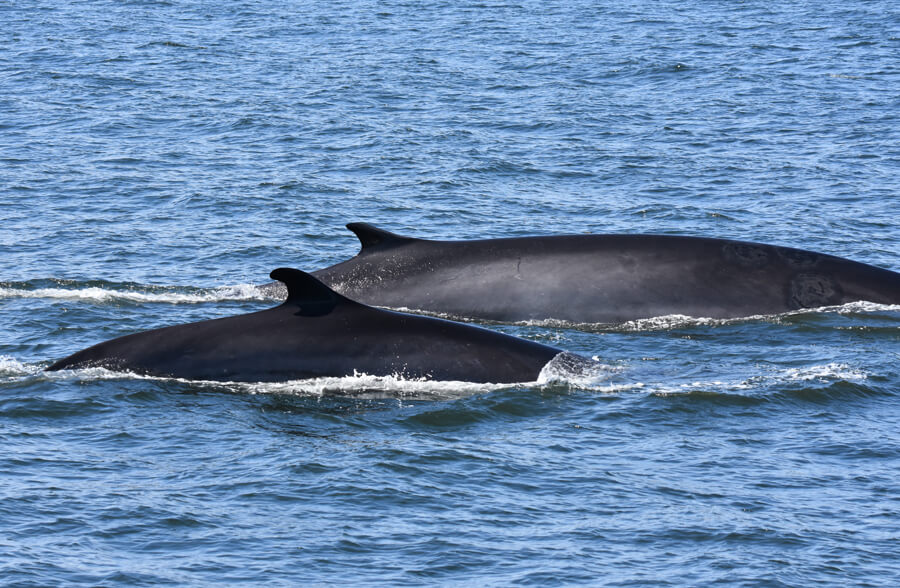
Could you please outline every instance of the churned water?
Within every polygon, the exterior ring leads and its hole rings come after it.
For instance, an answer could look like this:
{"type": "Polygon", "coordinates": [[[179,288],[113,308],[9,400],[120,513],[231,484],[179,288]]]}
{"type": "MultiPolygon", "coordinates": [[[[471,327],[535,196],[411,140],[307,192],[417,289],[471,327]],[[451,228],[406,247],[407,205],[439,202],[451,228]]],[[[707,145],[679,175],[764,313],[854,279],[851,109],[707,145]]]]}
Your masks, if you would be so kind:
{"type": "Polygon", "coordinates": [[[416,382],[366,377],[270,385],[228,385],[133,377],[103,370],[44,373],[50,362],[104,339],[145,329],[262,309],[274,304],[253,287],[279,265],[314,270],[355,255],[358,243],[342,225],[361,220],[407,235],[446,239],[589,232],[669,233],[746,239],[831,253],[899,271],[900,9],[891,1],[772,4],[768,2],[181,2],[177,1],[0,2],[0,582],[6,585],[592,584],[897,585],[900,572],[900,308],[858,304],[812,312],[724,321],[672,316],[621,325],[520,324],[488,326],[599,359],[601,368],[588,376],[546,370],[539,382],[512,387],[416,382]]]}

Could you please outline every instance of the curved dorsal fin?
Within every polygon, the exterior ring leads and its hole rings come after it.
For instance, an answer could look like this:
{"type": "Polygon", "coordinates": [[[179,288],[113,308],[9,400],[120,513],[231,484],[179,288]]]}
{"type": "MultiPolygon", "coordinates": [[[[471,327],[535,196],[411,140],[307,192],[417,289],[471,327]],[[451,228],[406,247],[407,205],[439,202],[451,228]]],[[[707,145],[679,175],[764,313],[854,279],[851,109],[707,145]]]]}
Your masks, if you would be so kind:
{"type": "Polygon", "coordinates": [[[345,225],[349,230],[356,234],[360,241],[363,251],[377,246],[396,245],[415,240],[412,238],[402,236],[376,227],[367,223],[356,222],[345,225]]]}
{"type": "Polygon", "coordinates": [[[320,316],[329,313],[337,304],[348,300],[311,275],[298,269],[288,268],[277,268],[270,273],[270,278],[283,282],[287,288],[288,294],[284,304],[296,305],[300,307],[298,315],[307,316],[320,316]]]}

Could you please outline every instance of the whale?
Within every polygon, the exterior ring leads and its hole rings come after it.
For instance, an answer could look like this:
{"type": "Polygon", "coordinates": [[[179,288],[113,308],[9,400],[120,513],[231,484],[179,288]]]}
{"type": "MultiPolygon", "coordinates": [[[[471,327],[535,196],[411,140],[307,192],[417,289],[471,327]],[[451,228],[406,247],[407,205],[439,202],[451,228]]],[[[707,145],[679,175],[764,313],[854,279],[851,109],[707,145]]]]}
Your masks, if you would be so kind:
{"type": "MultiPolygon", "coordinates": [[[[308,273],[289,268],[277,268],[269,276],[284,285],[287,297],[281,305],[258,312],[160,328],[111,339],[75,353],[48,366],[47,371],[95,367],[152,376],[193,380],[239,382],[279,382],[324,377],[340,377],[357,375],[394,376],[403,378],[502,384],[535,382],[545,365],[564,352],[556,348],[480,327],[426,316],[412,315],[371,307],[342,296],[308,273]]],[[[561,361],[571,362],[578,355],[565,353],[561,361]]]]}
{"type": "MultiPolygon", "coordinates": [[[[342,294],[369,305],[458,318],[503,322],[552,321],[611,324],[669,315],[711,318],[734,318],[776,314],[863,301],[885,304],[900,304],[900,273],[826,254],[775,245],[707,237],[642,234],[590,234],[539,236],[453,241],[428,240],[399,235],[365,223],[351,223],[345,226],[358,236],[362,249],[352,258],[312,274],[342,294]]],[[[265,294],[275,297],[287,295],[279,284],[263,285],[265,294]]]]}

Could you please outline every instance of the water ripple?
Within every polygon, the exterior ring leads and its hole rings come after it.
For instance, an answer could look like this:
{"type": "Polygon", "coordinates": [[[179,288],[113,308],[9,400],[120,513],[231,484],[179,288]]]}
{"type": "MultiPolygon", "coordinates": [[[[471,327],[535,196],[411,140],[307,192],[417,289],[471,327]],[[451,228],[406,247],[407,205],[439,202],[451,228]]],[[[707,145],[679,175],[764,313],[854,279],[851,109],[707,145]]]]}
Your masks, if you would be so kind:
{"type": "Polygon", "coordinates": [[[614,326],[546,322],[488,327],[598,358],[591,370],[557,361],[535,382],[496,387],[365,377],[268,385],[183,382],[102,371],[46,374],[48,362],[103,339],[155,327],[250,311],[274,302],[254,287],[275,267],[323,268],[355,255],[359,246],[342,226],[362,220],[426,238],[457,239],[590,232],[700,235],[767,242],[837,255],[898,270],[896,9],[884,0],[862,3],[489,2],[177,3],[161,0],[53,4],[30,1],[0,4],[0,259],[0,472],[0,573],[10,585],[395,584],[780,585],[897,584],[896,530],[900,367],[897,308],[861,304],[737,320],[661,317],[614,326]]]}

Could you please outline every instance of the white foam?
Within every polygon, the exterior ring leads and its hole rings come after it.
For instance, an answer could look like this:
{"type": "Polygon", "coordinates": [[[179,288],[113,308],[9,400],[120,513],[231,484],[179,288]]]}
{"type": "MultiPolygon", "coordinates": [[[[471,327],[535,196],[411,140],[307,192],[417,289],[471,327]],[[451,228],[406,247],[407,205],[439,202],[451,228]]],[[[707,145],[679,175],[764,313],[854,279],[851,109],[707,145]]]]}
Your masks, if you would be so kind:
{"type": "MultiPolygon", "coordinates": [[[[576,329],[592,331],[596,330],[611,331],[639,331],[662,330],[695,326],[711,326],[757,320],[770,320],[782,315],[757,315],[745,317],[722,319],[675,314],[628,321],[621,323],[601,323],[579,322],[561,319],[550,318],[508,322],[504,321],[485,320],[453,314],[430,311],[406,307],[381,307],[393,311],[427,316],[461,322],[485,324],[507,324],[526,327],[535,327],[549,329],[576,329]]],[[[562,340],[562,335],[556,335],[548,338],[552,340],[562,340]]]]}
{"type": "Polygon", "coordinates": [[[773,369],[738,380],[709,379],[681,383],[661,382],[622,381],[616,376],[625,372],[625,367],[606,364],[563,351],[552,359],[541,371],[536,381],[507,384],[454,381],[438,381],[421,378],[408,378],[400,375],[378,376],[355,372],[352,376],[315,378],[282,382],[242,382],[193,380],[148,376],[96,367],[43,373],[41,365],[26,364],[7,356],[0,356],[0,377],[16,377],[37,376],[53,380],[106,380],[129,379],[172,382],[218,388],[240,393],[257,394],[284,394],[315,397],[334,395],[431,399],[451,399],[513,387],[567,386],[571,388],[602,393],[618,393],[640,391],[657,396],[682,395],[698,391],[712,394],[743,393],[776,389],[781,385],[802,382],[816,382],[822,384],[841,381],[860,382],[870,378],[865,370],[837,362],[793,368],[773,369]]]}
{"type": "Polygon", "coordinates": [[[45,372],[46,378],[57,380],[104,380],[127,379],[172,382],[228,389],[232,391],[253,394],[288,394],[320,397],[332,394],[362,396],[433,397],[446,398],[466,396],[517,385],[513,384],[485,384],[456,381],[439,381],[409,378],[397,375],[389,376],[375,376],[355,372],[353,376],[316,378],[278,382],[244,382],[195,380],[141,375],[131,372],[115,371],[100,367],[45,372]]]}
{"type": "Polygon", "coordinates": [[[447,399],[466,396],[515,386],[515,384],[488,384],[457,381],[439,381],[423,379],[410,379],[399,375],[387,376],[374,376],[355,372],[353,376],[339,377],[329,377],[274,383],[227,383],[229,388],[253,394],[291,394],[307,396],[348,395],[357,396],[390,396],[414,398],[434,398],[447,399]]]}
{"type": "Polygon", "coordinates": [[[452,314],[443,312],[432,311],[402,306],[398,307],[385,306],[381,306],[377,308],[408,314],[413,314],[431,317],[461,322],[486,323],[490,323],[495,321],[488,321],[465,316],[452,314]]]}
{"type": "Polygon", "coordinates": [[[871,313],[885,311],[900,311],[900,305],[875,303],[866,301],[858,301],[837,306],[827,307],[823,307],[815,310],[821,312],[836,312],[841,314],[848,313],[871,313]]]}
{"type": "Polygon", "coordinates": [[[593,330],[642,331],[664,330],[700,326],[715,326],[757,321],[778,321],[782,318],[813,313],[819,314],[832,313],[843,314],[889,312],[900,311],[900,305],[885,304],[863,301],[857,301],[841,305],[801,309],[775,314],[765,314],[726,318],[701,317],[679,314],[664,315],[633,320],[620,323],[581,323],[556,319],[546,319],[522,321],[513,324],[551,328],[575,328],[593,330]]]}
{"type": "Polygon", "coordinates": [[[711,326],[720,325],[749,320],[758,320],[766,318],[762,316],[754,316],[737,319],[718,319],[707,317],[693,317],[686,315],[675,314],[643,319],[637,319],[632,321],[628,321],[618,326],[618,330],[629,331],[642,331],[665,330],[696,326],[711,326]]]}
{"type": "MultiPolygon", "coordinates": [[[[249,382],[192,380],[141,375],[130,372],[116,371],[100,367],[83,368],[45,372],[45,378],[56,380],[98,380],[131,379],[178,382],[187,384],[226,388],[233,391],[254,394],[292,394],[308,396],[323,396],[331,394],[363,396],[367,395],[447,399],[518,386],[528,387],[561,384],[583,389],[600,389],[599,383],[608,380],[611,374],[618,373],[620,368],[610,366],[569,353],[564,352],[553,358],[541,371],[536,381],[525,381],[517,383],[477,383],[461,381],[440,381],[423,378],[409,378],[399,375],[377,376],[356,372],[351,376],[315,378],[282,382],[249,382]]],[[[616,391],[622,386],[604,387],[602,391],[616,391]]]]}
{"type": "Polygon", "coordinates": [[[40,372],[41,368],[35,365],[23,363],[9,356],[3,355],[0,358],[0,377],[19,377],[33,375],[40,372]]]}
{"type": "Polygon", "coordinates": [[[228,301],[268,300],[268,297],[256,286],[250,283],[189,292],[168,291],[160,292],[133,290],[120,290],[97,287],[75,288],[40,288],[36,289],[0,288],[0,298],[40,298],[74,300],[94,302],[109,302],[122,301],[179,304],[189,304],[228,301]]]}
{"type": "Polygon", "coordinates": [[[832,362],[828,364],[783,370],[779,375],[786,381],[792,382],[805,381],[851,381],[858,382],[868,379],[868,374],[864,371],[845,364],[832,362]]]}
{"type": "Polygon", "coordinates": [[[537,380],[537,385],[560,384],[565,384],[576,388],[597,389],[601,383],[609,380],[611,376],[621,372],[622,368],[601,363],[596,358],[590,359],[567,352],[562,352],[557,355],[542,368],[537,380]]]}
{"type": "Polygon", "coordinates": [[[647,386],[653,394],[659,396],[680,395],[695,391],[703,391],[713,393],[733,392],[740,393],[749,390],[755,390],[776,388],[780,385],[799,382],[817,382],[823,384],[841,381],[858,382],[866,380],[869,376],[865,371],[845,364],[832,362],[827,364],[802,367],[777,369],[771,372],[757,375],[738,381],[729,382],[720,380],[696,381],[676,385],[666,384],[651,384],[647,386]]]}

